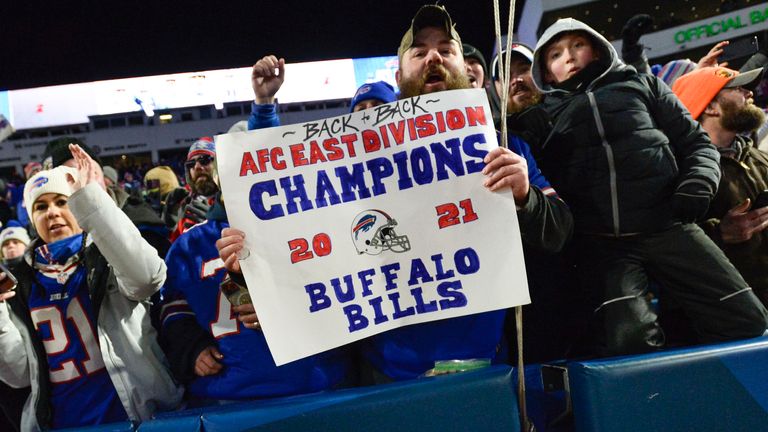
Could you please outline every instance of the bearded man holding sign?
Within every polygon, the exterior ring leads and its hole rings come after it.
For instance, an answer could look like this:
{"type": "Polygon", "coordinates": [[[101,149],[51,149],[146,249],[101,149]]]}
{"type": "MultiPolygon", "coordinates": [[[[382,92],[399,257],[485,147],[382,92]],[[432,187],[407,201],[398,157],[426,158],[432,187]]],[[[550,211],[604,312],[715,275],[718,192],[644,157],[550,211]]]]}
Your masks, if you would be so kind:
{"type": "Polygon", "coordinates": [[[434,368],[436,361],[496,358],[501,341],[506,308],[529,302],[521,246],[555,253],[563,247],[572,230],[572,215],[538,169],[525,141],[509,136],[509,149],[488,145],[495,135],[483,91],[442,92],[469,88],[459,37],[445,8],[428,4],[418,11],[400,44],[397,80],[402,93],[400,101],[323,122],[283,128],[261,136],[266,146],[249,147],[248,136],[217,136],[217,146],[242,155],[242,159],[222,157],[221,173],[241,172],[222,177],[223,189],[246,199],[250,208],[227,207],[234,228],[224,229],[217,246],[225,266],[232,276],[244,272],[276,364],[284,363],[364,337],[363,350],[378,382],[414,378],[434,368]],[[427,202],[449,193],[459,194],[455,202],[427,202]],[[340,214],[352,222],[343,229],[332,226],[340,214]],[[285,248],[285,235],[290,249],[290,263],[275,250],[285,248]],[[295,302],[272,303],[274,297],[295,295],[295,302]],[[272,144],[282,139],[306,141],[282,147],[272,144]],[[364,162],[344,165],[344,158],[364,162]],[[436,183],[451,179],[450,188],[436,183]],[[386,195],[397,195],[399,200],[385,200],[386,195]]]}

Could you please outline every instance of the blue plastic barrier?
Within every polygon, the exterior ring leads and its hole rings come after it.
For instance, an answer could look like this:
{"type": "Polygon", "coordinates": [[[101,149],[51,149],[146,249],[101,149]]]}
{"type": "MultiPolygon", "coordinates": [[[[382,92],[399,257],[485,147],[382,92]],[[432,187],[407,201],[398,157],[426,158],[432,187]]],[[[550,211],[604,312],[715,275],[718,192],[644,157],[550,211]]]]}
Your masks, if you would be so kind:
{"type": "Polygon", "coordinates": [[[135,428],[131,422],[125,421],[126,422],[111,423],[102,425],[86,427],[82,427],[62,429],[57,429],[57,431],[64,432],[70,431],[87,432],[134,432],[135,428]]]}
{"type": "Polygon", "coordinates": [[[569,363],[568,368],[576,431],[634,432],[665,431],[768,431],[768,337],[743,341],[698,347],[637,356],[569,363]]]}
{"type": "Polygon", "coordinates": [[[516,431],[520,429],[512,369],[506,366],[496,366],[485,369],[453,375],[422,379],[380,386],[350,389],[286,398],[246,402],[164,414],[139,426],[138,432],[163,431],[182,432],[203,430],[207,432],[248,430],[253,431],[347,431],[386,432],[414,430],[423,431],[516,431]]]}
{"type": "MultiPolygon", "coordinates": [[[[563,417],[563,412],[569,412],[567,391],[558,387],[557,371],[550,380],[551,388],[542,379],[543,365],[526,365],[528,414],[540,432],[632,431],[768,431],[768,337],[744,341],[674,350],[651,354],[567,363],[567,374],[561,382],[569,389],[573,418],[563,417]]],[[[430,431],[516,431],[520,428],[514,384],[514,371],[506,366],[496,366],[472,372],[372,387],[357,388],[299,396],[247,402],[160,414],[157,419],[143,423],[136,429],[141,432],[162,431],[180,432],[193,431],[338,431],[395,432],[411,430],[430,431]]],[[[130,423],[124,422],[83,429],[92,432],[130,432],[134,430],[130,423]]]]}

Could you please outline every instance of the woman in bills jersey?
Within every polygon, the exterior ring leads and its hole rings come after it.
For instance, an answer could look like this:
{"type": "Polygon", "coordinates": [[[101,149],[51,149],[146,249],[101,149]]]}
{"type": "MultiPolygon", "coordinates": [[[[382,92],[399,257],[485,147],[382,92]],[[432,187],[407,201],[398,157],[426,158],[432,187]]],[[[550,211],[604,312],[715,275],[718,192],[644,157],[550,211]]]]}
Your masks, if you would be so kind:
{"type": "Polygon", "coordinates": [[[168,373],[149,318],[147,299],[160,288],[165,279],[167,267],[105,191],[101,169],[78,145],[69,144],[73,159],[67,164],[35,174],[25,185],[24,200],[31,220],[39,236],[26,250],[25,259],[10,270],[16,280],[6,273],[0,274],[0,378],[12,387],[31,386],[32,390],[21,421],[21,430],[76,427],[128,420],[137,421],[148,419],[154,411],[176,408],[182,394],[168,373]]]}

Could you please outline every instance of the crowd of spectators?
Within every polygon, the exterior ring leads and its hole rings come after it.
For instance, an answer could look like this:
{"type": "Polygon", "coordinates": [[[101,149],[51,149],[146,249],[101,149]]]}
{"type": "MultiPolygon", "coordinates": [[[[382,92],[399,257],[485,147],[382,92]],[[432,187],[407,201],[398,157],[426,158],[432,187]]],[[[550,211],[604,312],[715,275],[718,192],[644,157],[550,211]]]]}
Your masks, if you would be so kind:
{"type": "MultiPolygon", "coordinates": [[[[483,186],[491,191],[511,190],[516,205],[532,303],[524,307],[525,362],[536,363],[573,357],[639,354],[678,345],[718,342],[760,336],[768,326],[768,156],[757,148],[766,117],[754,104],[768,57],[758,52],[738,72],[717,62],[727,41],[719,43],[697,63],[681,60],[662,66],[648,66],[639,38],[650,28],[650,16],[636,16],[625,25],[622,56],[596,30],[574,19],[560,19],[546,30],[534,48],[514,42],[488,62],[480,51],[463,42],[446,9],[432,4],[418,9],[399,45],[398,95],[387,82],[366,83],[353,95],[350,113],[404,98],[452,89],[485,88],[497,127],[508,125],[507,146],[491,150],[484,159],[483,186]],[[502,53],[511,56],[508,72],[501,67],[502,53]],[[509,88],[503,88],[503,74],[509,74],[509,88]]],[[[7,427],[24,430],[75,427],[128,420],[139,423],[162,411],[413,379],[434,373],[437,361],[478,359],[509,363],[515,356],[516,323],[506,309],[408,326],[278,367],[272,358],[238,259],[244,251],[244,232],[229,225],[215,161],[218,149],[208,136],[194,142],[183,160],[162,160],[159,165],[105,167],[85,142],[65,136],[48,144],[42,161],[31,163],[0,183],[0,257],[6,269],[0,277],[0,399],[7,427]]],[[[274,99],[285,78],[285,60],[269,54],[255,63],[251,79],[255,97],[247,130],[280,126],[274,99]]]]}

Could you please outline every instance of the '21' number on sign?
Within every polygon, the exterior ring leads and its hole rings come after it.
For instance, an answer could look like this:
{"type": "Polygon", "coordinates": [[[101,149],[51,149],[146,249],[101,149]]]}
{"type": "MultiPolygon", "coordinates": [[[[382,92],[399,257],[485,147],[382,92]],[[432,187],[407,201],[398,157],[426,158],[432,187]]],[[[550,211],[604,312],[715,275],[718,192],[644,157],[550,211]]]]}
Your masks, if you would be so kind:
{"type": "Polygon", "coordinates": [[[291,249],[291,263],[295,264],[295,263],[310,259],[312,259],[315,255],[319,257],[326,256],[331,253],[332,249],[330,237],[324,233],[319,233],[312,238],[312,250],[309,250],[309,244],[307,240],[303,238],[299,238],[288,241],[289,248],[291,249]]]}
{"type": "Polygon", "coordinates": [[[473,209],[471,199],[467,199],[460,201],[458,206],[453,203],[447,203],[436,206],[436,211],[438,216],[438,225],[440,229],[459,224],[471,222],[477,220],[478,216],[473,209]],[[463,212],[463,216],[460,216],[461,212],[459,206],[463,212]]]}

